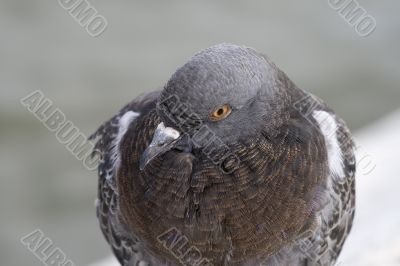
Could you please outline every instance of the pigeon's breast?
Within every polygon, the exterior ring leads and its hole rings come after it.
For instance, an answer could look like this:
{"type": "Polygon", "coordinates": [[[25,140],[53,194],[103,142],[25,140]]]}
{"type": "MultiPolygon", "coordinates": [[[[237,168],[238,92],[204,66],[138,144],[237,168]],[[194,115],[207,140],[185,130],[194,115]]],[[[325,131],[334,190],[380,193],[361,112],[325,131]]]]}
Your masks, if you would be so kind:
{"type": "Polygon", "coordinates": [[[176,229],[180,236],[184,236],[190,246],[196,247],[204,257],[212,259],[217,266],[228,260],[236,261],[235,265],[242,265],[242,259],[271,254],[289,241],[288,237],[301,228],[300,223],[307,218],[300,211],[307,207],[295,198],[288,197],[280,201],[276,199],[282,197],[281,185],[288,181],[283,179],[276,182],[258,174],[254,168],[258,163],[253,158],[252,162],[244,163],[242,168],[230,175],[223,175],[219,168],[206,161],[202,162],[192,154],[171,151],[153,162],[150,167],[141,173],[135,185],[137,195],[134,203],[135,215],[130,216],[131,229],[144,240],[155,254],[172,254],[159,240],[160,236],[172,229],[176,229]],[[300,212],[293,212],[295,206],[300,212]]]}
{"type": "Polygon", "coordinates": [[[311,152],[319,146],[311,146],[304,153],[301,147],[305,142],[292,141],[289,146],[284,140],[290,134],[282,133],[282,141],[272,142],[266,138],[259,137],[232,148],[240,160],[240,167],[231,173],[225,173],[203,155],[195,152],[189,153],[172,150],[154,159],[142,172],[139,169],[137,160],[151,139],[152,132],[139,132],[137,139],[145,135],[146,141],[138,141],[134,138],[124,145],[130,150],[122,155],[122,166],[119,173],[120,207],[123,224],[143,242],[155,256],[176,259],[158,238],[170,230],[175,229],[186,239],[189,246],[196,247],[204,257],[212,259],[218,265],[231,260],[230,265],[245,265],[243,261],[254,257],[270,255],[292,241],[294,236],[301,232],[302,228],[310,216],[309,202],[312,197],[313,188],[318,184],[325,171],[324,167],[315,163],[324,161],[324,152],[311,152]]]}

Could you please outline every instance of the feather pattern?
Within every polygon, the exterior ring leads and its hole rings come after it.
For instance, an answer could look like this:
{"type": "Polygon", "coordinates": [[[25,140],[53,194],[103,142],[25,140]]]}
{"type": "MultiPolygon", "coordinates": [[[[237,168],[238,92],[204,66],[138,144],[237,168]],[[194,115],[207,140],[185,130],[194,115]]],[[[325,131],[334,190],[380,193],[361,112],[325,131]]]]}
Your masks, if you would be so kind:
{"type": "MultiPolygon", "coordinates": [[[[130,266],[163,265],[228,265],[239,266],[262,265],[334,265],[351,228],[355,207],[355,169],[354,146],[351,135],[344,122],[323,102],[310,94],[299,89],[278,69],[267,59],[262,59],[275,69],[274,84],[285,89],[278,98],[285,103],[274,101],[266,105],[268,116],[256,116],[255,119],[265,121],[255,130],[248,128],[246,137],[238,139],[229,146],[240,159],[240,166],[231,173],[225,173],[198,148],[189,153],[173,149],[155,158],[141,171],[139,167],[140,158],[151,142],[157,126],[165,120],[157,105],[167,90],[150,93],[136,99],[121,110],[117,115],[101,126],[91,139],[97,139],[96,150],[100,154],[97,214],[103,234],[122,265],[130,266]],[[300,99],[306,99],[306,104],[314,107],[311,112],[303,112],[294,106],[300,99]],[[177,232],[162,242],[159,238],[169,232],[177,232]]],[[[169,85],[178,89],[182,84],[173,82],[169,85]]],[[[188,81],[193,82],[197,74],[190,74],[188,81]]],[[[246,70],[243,76],[256,74],[246,70]]],[[[240,50],[240,56],[248,52],[240,50]]],[[[245,69],[241,60],[240,69],[245,69]]],[[[207,104],[199,100],[197,104],[207,104]]]]}

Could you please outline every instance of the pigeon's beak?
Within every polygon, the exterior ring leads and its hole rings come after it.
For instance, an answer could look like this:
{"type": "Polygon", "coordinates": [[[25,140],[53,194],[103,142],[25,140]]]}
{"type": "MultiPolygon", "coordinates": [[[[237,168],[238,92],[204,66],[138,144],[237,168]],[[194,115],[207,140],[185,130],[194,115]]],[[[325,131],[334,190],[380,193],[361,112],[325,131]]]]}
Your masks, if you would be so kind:
{"type": "Polygon", "coordinates": [[[144,169],[148,163],[158,156],[159,156],[172,149],[177,143],[181,138],[181,134],[176,129],[169,127],[164,127],[164,123],[160,123],[157,127],[154,134],[152,141],[142,155],[140,159],[140,170],[144,169]]]}

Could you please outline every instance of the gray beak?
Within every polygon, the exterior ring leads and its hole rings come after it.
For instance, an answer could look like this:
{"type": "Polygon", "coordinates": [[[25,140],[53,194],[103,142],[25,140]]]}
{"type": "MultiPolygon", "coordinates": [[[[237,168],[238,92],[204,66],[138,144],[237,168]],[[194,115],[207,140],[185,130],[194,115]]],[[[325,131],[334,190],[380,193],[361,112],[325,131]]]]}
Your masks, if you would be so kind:
{"type": "Polygon", "coordinates": [[[140,170],[143,170],[150,161],[168,151],[171,149],[180,137],[181,135],[178,131],[173,128],[164,126],[164,123],[160,123],[157,127],[154,134],[152,141],[142,155],[140,159],[140,170]]]}

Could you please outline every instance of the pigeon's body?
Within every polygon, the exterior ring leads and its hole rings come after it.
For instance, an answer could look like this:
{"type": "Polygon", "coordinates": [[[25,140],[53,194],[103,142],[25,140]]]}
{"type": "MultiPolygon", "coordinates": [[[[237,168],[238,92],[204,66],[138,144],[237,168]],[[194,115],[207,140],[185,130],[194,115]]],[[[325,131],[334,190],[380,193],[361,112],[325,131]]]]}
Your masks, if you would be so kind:
{"type": "Polygon", "coordinates": [[[334,265],[350,229],[354,213],[354,183],[355,163],[352,138],[344,123],[324,103],[298,88],[268,60],[250,49],[231,45],[219,45],[203,51],[193,57],[190,62],[177,71],[162,91],[148,94],[138,98],[122,109],[120,113],[102,126],[92,138],[100,138],[96,147],[102,158],[99,168],[99,194],[97,210],[102,231],[122,265],[310,265],[334,265]],[[230,112],[222,119],[208,119],[214,108],[229,103],[230,112]]]}

